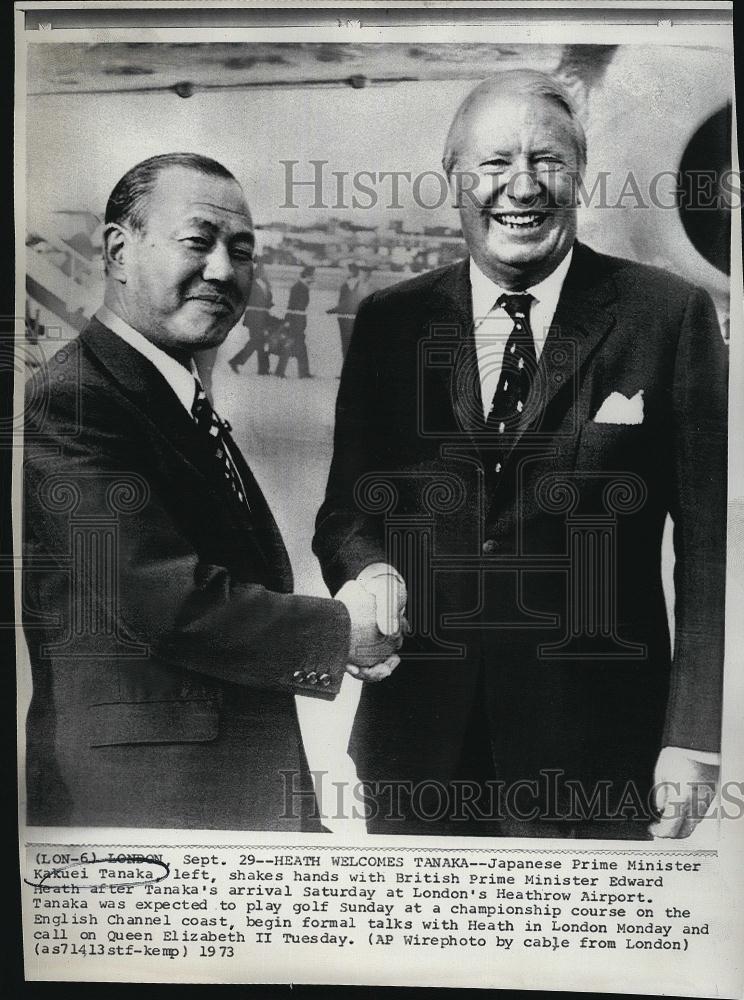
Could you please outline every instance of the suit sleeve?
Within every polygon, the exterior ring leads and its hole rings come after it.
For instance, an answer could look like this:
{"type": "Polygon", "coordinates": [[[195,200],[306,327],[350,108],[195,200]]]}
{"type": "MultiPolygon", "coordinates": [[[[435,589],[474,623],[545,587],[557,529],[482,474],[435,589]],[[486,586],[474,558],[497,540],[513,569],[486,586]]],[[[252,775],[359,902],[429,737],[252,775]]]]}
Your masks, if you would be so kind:
{"type": "Polygon", "coordinates": [[[706,293],[695,289],[687,301],[681,327],[674,372],[672,405],[673,467],[670,512],[674,522],[675,581],[675,643],[669,698],[663,744],[705,751],[720,749],[726,560],[727,451],[727,404],[728,358],[712,302],[706,293]]]}
{"type": "MultiPolygon", "coordinates": [[[[167,499],[157,493],[161,479],[147,475],[130,436],[120,433],[128,414],[102,399],[100,391],[87,405],[86,419],[75,436],[68,435],[70,404],[56,402],[40,428],[27,427],[24,476],[26,531],[35,551],[67,562],[71,554],[71,498],[76,522],[94,526],[111,514],[111,489],[128,482],[137,498],[118,513],[116,543],[106,565],[114,578],[117,597],[114,605],[99,612],[112,614],[124,636],[147,647],[156,660],[219,680],[251,687],[331,698],[338,693],[348,656],[350,624],[345,605],[335,600],[279,593],[236,577],[224,566],[205,563],[173,519],[167,499]],[[309,672],[328,675],[323,683],[305,684],[309,672]]],[[[71,587],[78,601],[100,602],[101,588],[73,563],[71,587]]],[[[76,611],[74,603],[67,611],[62,603],[62,621],[76,611]]]]}
{"type": "Polygon", "coordinates": [[[384,518],[361,508],[356,495],[358,485],[365,475],[372,472],[383,473],[389,463],[381,413],[385,397],[380,385],[383,368],[378,356],[376,331],[379,323],[378,310],[372,296],[362,304],[355,320],[354,331],[341,376],[335,416],[334,450],[324,502],[317,516],[313,550],[319,559],[325,582],[333,594],[349,579],[354,579],[368,564],[391,561],[385,549],[384,518]]]}

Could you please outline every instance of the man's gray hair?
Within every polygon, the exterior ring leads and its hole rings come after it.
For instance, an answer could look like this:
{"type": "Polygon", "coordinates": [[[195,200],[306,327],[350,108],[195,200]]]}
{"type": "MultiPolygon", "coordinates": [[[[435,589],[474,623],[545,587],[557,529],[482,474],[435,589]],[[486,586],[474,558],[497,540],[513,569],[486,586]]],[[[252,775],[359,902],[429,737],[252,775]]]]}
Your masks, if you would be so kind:
{"type": "Polygon", "coordinates": [[[560,80],[546,73],[527,69],[523,70],[505,70],[490,77],[480,83],[465,97],[454,116],[446,139],[442,163],[448,178],[454,169],[457,159],[459,134],[463,125],[476,105],[487,95],[495,98],[506,95],[519,99],[540,98],[554,103],[567,114],[573,124],[580,169],[586,167],[587,155],[587,145],[585,133],[570,92],[560,80]]]}

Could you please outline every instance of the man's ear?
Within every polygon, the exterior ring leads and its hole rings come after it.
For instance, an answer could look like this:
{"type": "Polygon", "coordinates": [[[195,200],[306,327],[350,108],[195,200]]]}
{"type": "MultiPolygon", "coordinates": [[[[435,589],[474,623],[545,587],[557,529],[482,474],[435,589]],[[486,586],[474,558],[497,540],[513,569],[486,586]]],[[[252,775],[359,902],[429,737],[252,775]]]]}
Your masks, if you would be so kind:
{"type": "Polygon", "coordinates": [[[459,192],[456,181],[453,176],[455,172],[452,165],[444,156],[442,161],[442,166],[447,182],[450,195],[450,203],[453,208],[460,208],[459,192]]]}
{"type": "Polygon", "coordinates": [[[458,170],[456,163],[449,171],[447,175],[452,207],[460,209],[467,200],[479,205],[478,198],[473,192],[478,186],[480,179],[476,172],[458,170]]]}
{"type": "Polygon", "coordinates": [[[106,274],[125,285],[127,278],[128,251],[132,236],[129,230],[125,227],[115,223],[110,223],[105,226],[103,237],[103,244],[105,268],[106,274]]]}

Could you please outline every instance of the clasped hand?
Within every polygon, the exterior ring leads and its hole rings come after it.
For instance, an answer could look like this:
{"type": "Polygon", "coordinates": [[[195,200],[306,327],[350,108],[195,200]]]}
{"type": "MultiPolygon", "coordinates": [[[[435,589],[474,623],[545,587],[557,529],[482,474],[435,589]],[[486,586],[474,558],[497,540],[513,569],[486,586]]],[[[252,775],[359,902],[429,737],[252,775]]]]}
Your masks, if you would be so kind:
{"type": "Polygon", "coordinates": [[[356,678],[368,682],[377,682],[387,678],[400,663],[400,658],[397,654],[409,629],[404,613],[407,597],[405,587],[400,580],[387,575],[382,575],[366,582],[348,581],[335,596],[347,606],[351,621],[349,657],[347,672],[356,678]]]}
{"type": "Polygon", "coordinates": [[[719,777],[719,766],[696,758],[695,751],[676,747],[664,747],[659,754],[654,773],[654,799],[660,817],[648,827],[654,838],[670,838],[683,839],[689,837],[706,814],[715,796],[719,777]]]}

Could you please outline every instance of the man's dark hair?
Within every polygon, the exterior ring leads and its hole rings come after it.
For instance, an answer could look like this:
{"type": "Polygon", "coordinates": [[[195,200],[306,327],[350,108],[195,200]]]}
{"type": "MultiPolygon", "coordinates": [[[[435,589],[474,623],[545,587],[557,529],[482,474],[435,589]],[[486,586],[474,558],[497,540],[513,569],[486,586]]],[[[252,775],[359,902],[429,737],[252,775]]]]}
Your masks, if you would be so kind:
{"type": "Polygon", "coordinates": [[[131,228],[140,232],[144,230],[147,214],[147,201],[157,181],[158,177],[163,171],[173,167],[187,168],[208,176],[231,180],[235,180],[234,175],[216,160],[194,153],[168,153],[149,158],[135,165],[118,181],[108,200],[105,213],[105,223],[125,223],[131,228]]]}

